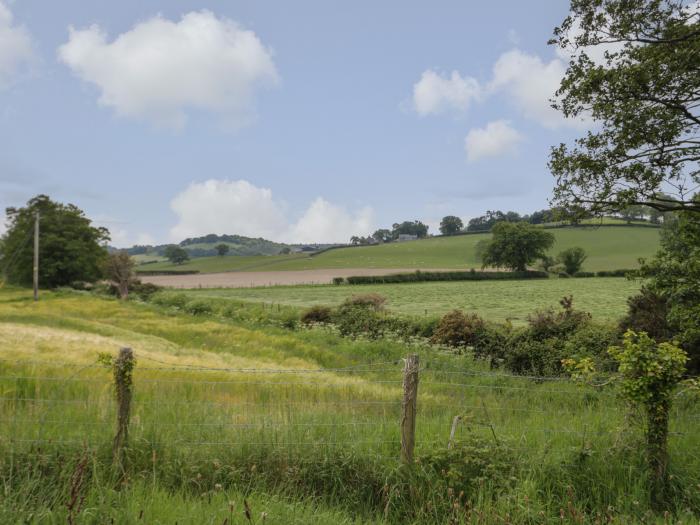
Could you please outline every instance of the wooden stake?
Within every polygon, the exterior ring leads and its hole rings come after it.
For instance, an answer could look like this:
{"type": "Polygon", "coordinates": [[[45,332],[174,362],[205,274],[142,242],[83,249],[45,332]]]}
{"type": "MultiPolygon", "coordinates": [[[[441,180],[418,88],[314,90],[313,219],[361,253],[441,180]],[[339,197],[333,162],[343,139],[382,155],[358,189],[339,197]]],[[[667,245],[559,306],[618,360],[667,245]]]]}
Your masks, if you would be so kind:
{"type": "Polygon", "coordinates": [[[415,442],[415,434],[419,372],[419,359],[417,354],[407,356],[404,370],[402,412],[401,427],[401,459],[403,463],[410,464],[413,462],[413,457],[415,442]]]}

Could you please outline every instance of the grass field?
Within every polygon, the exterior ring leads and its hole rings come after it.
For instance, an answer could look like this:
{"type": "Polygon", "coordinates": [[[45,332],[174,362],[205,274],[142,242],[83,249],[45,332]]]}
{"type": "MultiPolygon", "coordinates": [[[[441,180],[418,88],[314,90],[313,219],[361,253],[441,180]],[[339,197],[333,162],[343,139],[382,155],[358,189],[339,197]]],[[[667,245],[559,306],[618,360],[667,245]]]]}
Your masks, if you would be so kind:
{"type": "MultiPolygon", "coordinates": [[[[198,258],[180,266],[167,263],[152,264],[142,268],[149,271],[167,269],[198,270],[202,272],[282,270],[298,270],[332,268],[418,268],[429,269],[478,268],[481,264],[476,255],[475,247],[480,240],[488,238],[489,233],[461,236],[433,238],[416,241],[369,246],[334,249],[312,257],[305,255],[249,257],[216,257],[198,258]]],[[[556,241],[552,254],[573,246],[580,246],[586,250],[588,258],[584,265],[584,270],[593,271],[637,267],[639,257],[651,257],[656,251],[659,241],[659,232],[658,228],[626,227],[566,228],[548,230],[554,234],[556,241]]]]}
{"type": "MultiPolygon", "coordinates": [[[[252,523],[592,523],[610,519],[619,523],[671,523],[662,513],[650,514],[638,431],[631,427],[623,404],[608,390],[596,391],[564,381],[540,381],[496,374],[472,358],[390,340],[370,341],[344,339],[325,329],[287,330],[262,323],[237,321],[236,303],[225,317],[206,315],[194,316],[134,302],[122,303],[79,293],[44,293],[37,304],[26,290],[1,289],[0,294],[0,389],[3,424],[0,431],[0,522],[66,523],[72,501],[81,501],[75,523],[213,523],[245,523],[242,498],[249,498],[252,523]],[[115,411],[109,370],[97,364],[98,354],[132,346],[137,359],[126,476],[116,484],[110,464],[115,411]],[[421,357],[417,445],[418,463],[412,470],[398,467],[402,357],[413,351],[421,357]],[[453,451],[445,450],[453,416],[464,415],[453,451]]],[[[671,451],[674,495],[668,509],[675,523],[697,523],[700,515],[700,467],[697,408],[678,399],[672,421],[671,451]]]]}
{"type": "Polygon", "coordinates": [[[639,289],[639,283],[622,278],[604,278],[562,279],[544,279],[511,281],[433,282],[349,286],[318,285],[314,286],[281,286],[254,288],[188,290],[186,293],[202,297],[227,297],[258,302],[276,303],[301,307],[316,305],[337,305],[351,295],[371,292],[378,293],[388,298],[387,308],[401,314],[434,316],[443,314],[456,308],[479,313],[484,318],[496,321],[510,320],[521,321],[534,310],[555,306],[563,296],[573,295],[576,307],[591,312],[597,320],[616,320],[626,312],[626,300],[639,289]]]}

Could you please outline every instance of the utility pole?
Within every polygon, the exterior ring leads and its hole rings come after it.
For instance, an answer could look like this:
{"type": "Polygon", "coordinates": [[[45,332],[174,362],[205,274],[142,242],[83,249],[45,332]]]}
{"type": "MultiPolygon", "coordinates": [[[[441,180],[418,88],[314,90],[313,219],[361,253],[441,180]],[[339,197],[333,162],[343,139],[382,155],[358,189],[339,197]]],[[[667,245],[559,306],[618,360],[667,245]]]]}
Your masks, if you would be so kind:
{"type": "Polygon", "coordinates": [[[38,210],[35,217],[34,240],[34,248],[33,271],[33,288],[34,300],[37,302],[39,298],[38,294],[39,286],[39,224],[40,214],[38,210]]]}

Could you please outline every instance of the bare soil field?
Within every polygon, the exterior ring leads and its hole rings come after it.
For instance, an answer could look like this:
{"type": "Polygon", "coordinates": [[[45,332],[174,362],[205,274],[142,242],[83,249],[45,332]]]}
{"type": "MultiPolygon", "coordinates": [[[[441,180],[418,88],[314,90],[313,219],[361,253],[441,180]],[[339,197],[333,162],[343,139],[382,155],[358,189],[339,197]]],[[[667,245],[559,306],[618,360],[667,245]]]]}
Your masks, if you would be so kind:
{"type": "MultiPolygon", "coordinates": [[[[174,288],[238,288],[283,285],[308,284],[331,284],[333,277],[345,277],[361,275],[385,275],[398,273],[415,272],[415,269],[344,268],[346,269],[323,269],[292,271],[229,272],[183,275],[168,275],[146,276],[139,277],[142,281],[162,286],[174,288]]],[[[425,271],[450,271],[439,269],[425,269],[425,271]]]]}

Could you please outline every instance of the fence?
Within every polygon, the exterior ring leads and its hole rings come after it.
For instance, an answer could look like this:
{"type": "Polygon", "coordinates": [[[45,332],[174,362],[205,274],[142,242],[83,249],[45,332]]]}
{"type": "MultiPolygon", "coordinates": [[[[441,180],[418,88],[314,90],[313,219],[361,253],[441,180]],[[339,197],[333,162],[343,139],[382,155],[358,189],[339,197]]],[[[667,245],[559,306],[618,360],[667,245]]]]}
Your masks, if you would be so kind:
{"type": "MultiPolygon", "coordinates": [[[[565,378],[508,375],[489,371],[443,369],[438,359],[421,362],[413,354],[400,362],[381,362],[346,368],[324,369],[287,369],[231,368],[185,365],[159,360],[123,349],[111,366],[37,361],[0,361],[1,450],[5,453],[33,451],[45,452],[56,447],[86,447],[110,449],[114,463],[123,468],[125,447],[157,451],[178,450],[186,453],[211,455],[220,450],[242,455],[273,453],[291,456],[359,454],[385,461],[412,462],[415,456],[446,449],[475,434],[496,443],[504,443],[535,461],[538,456],[564,465],[578,454],[609,450],[630,427],[627,408],[611,392],[581,386],[565,378]]],[[[685,460],[699,461],[687,453],[699,449],[700,412],[677,401],[671,429],[672,448],[683,452],[685,460]]]]}

